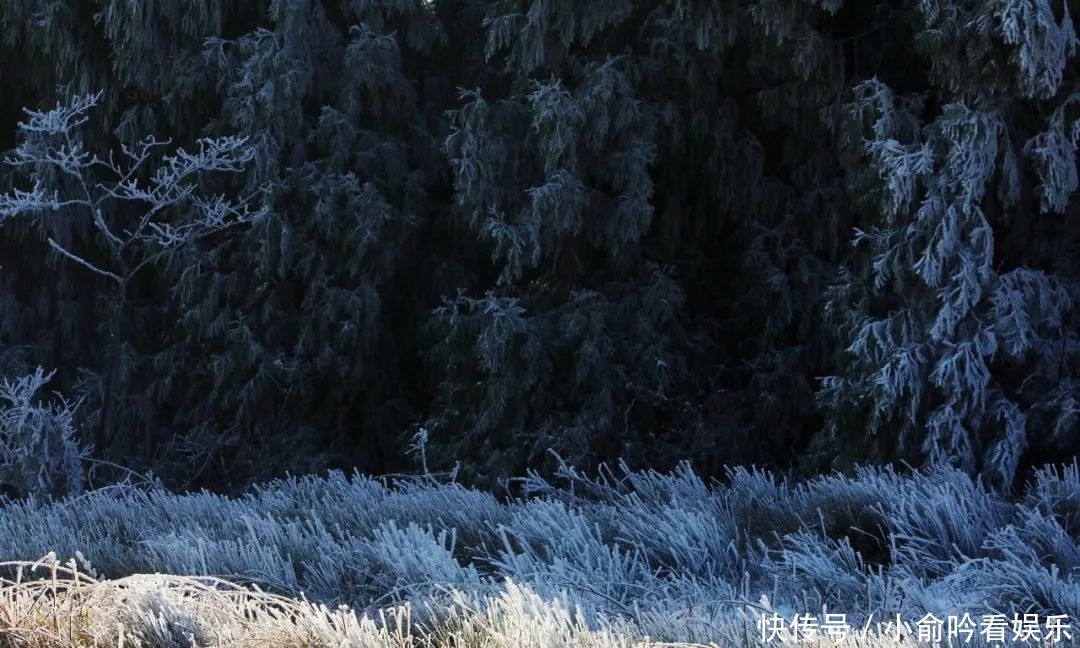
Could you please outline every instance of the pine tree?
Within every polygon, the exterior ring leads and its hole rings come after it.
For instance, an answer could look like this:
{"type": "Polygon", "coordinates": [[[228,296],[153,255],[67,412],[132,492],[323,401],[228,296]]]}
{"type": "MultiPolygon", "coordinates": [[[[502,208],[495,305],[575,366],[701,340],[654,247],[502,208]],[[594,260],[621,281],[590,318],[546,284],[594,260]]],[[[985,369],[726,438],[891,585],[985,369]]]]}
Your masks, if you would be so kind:
{"type": "Polygon", "coordinates": [[[257,164],[247,183],[269,182],[272,216],[235,236],[176,260],[178,283],[174,296],[182,325],[154,357],[155,366],[175,367],[159,398],[178,401],[172,425],[198,431],[189,442],[201,461],[217,445],[255,473],[273,465],[273,456],[287,452],[319,462],[337,445],[331,460],[378,467],[402,452],[398,443],[415,413],[403,392],[416,338],[416,322],[426,320],[429,310],[409,293],[430,280],[431,269],[412,267],[425,255],[426,237],[417,231],[431,217],[430,191],[443,185],[444,162],[428,129],[454,95],[426,88],[442,81],[446,66],[426,62],[446,44],[441,19],[426,2],[345,3],[335,10],[314,2],[272,3],[268,15],[270,25],[232,40],[209,40],[206,54],[219,71],[224,101],[219,127],[244,134],[258,146],[257,164]]]}
{"type": "Polygon", "coordinates": [[[865,433],[880,457],[923,457],[932,462],[949,462],[1005,488],[1012,483],[1022,456],[1033,446],[1045,452],[1058,444],[1074,442],[1076,433],[1077,275],[1068,251],[1076,244],[1076,149],[1079,135],[1077,77],[1070,72],[1077,45],[1069,4],[1005,0],[991,3],[924,3],[909,16],[918,53],[927,61],[925,84],[899,93],[880,79],[867,79],[854,87],[848,109],[849,146],[854,157],[852,190],[868,222],[855,236],[857,254],[829,295],[828,308],[845,334],[847,348],[820,393],[829,421],[822,444],[865,433]]]}
{"type": "Polygon", "coordinates": [[[842,53],[806,23],[822,19],[823,9],[799,3],[756,3],[744,8],[677,2],[652,3],[624,1],[585,4],[555,1],[529,3],[493,2],[488,19],[487,62],[500,82],[463,92],[446,144],[454,174],[456,215],[489,248],[496,267],[490,279],[436,311],[444,324],[438,358],[446,367],[436,414],[428,426],[467,454],[492,457],[492,467],[536,463],[551,448],[582,463],[620,456],[632,462],[667,462],[690,455],[713,470],[719,460],[769,460],[791,443],[814,410],[812,372],[828,354],[815,315],[822,287],[839,252],[834,240],[844,220],[836,161],[820,151],[828,144],[820,115],[842,90],[842,53]],[[831,212],[815,229],[798,221],[821,204],[831,212]],[[782,153],[791,172],[765,159],[782,153]]]}

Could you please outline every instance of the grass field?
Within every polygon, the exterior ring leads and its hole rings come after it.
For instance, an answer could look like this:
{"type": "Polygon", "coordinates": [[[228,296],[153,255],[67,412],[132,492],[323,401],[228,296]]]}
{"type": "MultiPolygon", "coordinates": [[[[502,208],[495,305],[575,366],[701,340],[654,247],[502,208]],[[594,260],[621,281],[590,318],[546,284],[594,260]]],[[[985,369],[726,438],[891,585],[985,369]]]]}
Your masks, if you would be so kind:
{"type": "MultiPolygon", "coordinates": [[[[761,616],[841,613],[852,627],[842,645],[916,645],[871,631],[880,621],[1004,614],[1062,615],[1071,627],[1080,611],[1080,590],[1073,576],[1080,565],[1080,477],[1073,467],[1042,470],[1026,491],[1006,501],[949,468],[907,476],[877,468],[790,484],[763,472],[735,468],[722,483],[706,484],[687,469],[668,474],[610,471],[588,478],[566,469],[558,483],[526,478],[525,496],[504,500],[457,485],[421,478],[387,481],[335,473],[270,482],[234,499],[207,493],[181,495],[124,485],[57,502],[14,501],[0,509],[0,572],[0,646],[492,646],[786,645],[761,637],[761,616]]],[[[1001,645],[979,631],[965,645],[1001,645]]],[[[835,645],[836,637],[816,637],[809,644],[835,645]]],[[[1039,646],[1038,635],[1015,645],[1039,646]]]]}

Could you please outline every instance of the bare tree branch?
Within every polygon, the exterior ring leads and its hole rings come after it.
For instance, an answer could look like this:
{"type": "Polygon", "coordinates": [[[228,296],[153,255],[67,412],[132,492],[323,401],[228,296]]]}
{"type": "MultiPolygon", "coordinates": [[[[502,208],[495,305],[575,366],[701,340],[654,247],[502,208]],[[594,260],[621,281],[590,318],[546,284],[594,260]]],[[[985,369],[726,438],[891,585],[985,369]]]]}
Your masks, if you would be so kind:
{"type": "Polygon", "coordinates": [[[124,279],[114,273],[99,268],[93,264],[69,251],[57,243],[50,237],[48,241],[51,247],[59,253],[69,259],[98,274],[109,278],[115,281],[121,286],[125,283],[124,279]]]}

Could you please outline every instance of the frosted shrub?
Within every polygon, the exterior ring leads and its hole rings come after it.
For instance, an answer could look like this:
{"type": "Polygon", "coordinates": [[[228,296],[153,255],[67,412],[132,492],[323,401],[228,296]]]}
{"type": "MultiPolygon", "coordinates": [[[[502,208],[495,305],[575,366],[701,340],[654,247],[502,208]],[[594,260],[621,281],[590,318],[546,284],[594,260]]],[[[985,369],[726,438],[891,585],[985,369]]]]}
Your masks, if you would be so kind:
{"type": "Polygon", "coordinates": [[[59,496],[80,493],[83,488],[83,461],[86,456],[85,450],[78,445],[72,423],[74,405],[63,401],[58,404],[48,404],[36,399],[37,391],[51,379],[53,372],[47,374],[40,367],[33,374],[12,380],[6,379],[0,382],[0,486],[20,496],[32,495],[59,496]]]}

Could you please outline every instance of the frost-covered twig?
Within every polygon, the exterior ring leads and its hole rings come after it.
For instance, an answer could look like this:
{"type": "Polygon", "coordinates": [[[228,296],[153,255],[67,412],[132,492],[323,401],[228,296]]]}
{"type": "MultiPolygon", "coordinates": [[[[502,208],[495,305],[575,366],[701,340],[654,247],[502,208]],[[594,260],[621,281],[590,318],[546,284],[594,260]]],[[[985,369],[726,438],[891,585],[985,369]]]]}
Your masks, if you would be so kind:
{"type": "Polygon", "coordinates": [[[236,198],[203,192],[202,185],[213,175],[242,172],[255,156],[255,148],[246,138],[234,136],[198,139],[193,150],[181,148],[167,154],[172,142],[148,136],[134,145],[120,144],[122,158],[119,162],[111,152],[103,159],[86,149],[79,130],[88,120],[87,113],[98,104],[102,93],[79,96],[48,111],[27,110],[28,119],[19,123],[20,140],[16,149],[4,159],[32,183],[29,189],[14,188],[0,197],[0,222],[13,217],[40,217],[47,212],[63,211],[86,217],[107,243],[107,259],[91,260],[92,254],[82,253],[49,237],[50,248],[61,256],[117,284],[123,290],[135,274],[170,251],[235,225],[253,222],[269,213],[258,192],[236,198]],[[130,205],[142,205],[133,215],[130,205]],[[66,178],[69,183],[59,183],[57,178],[66,178]]]}

